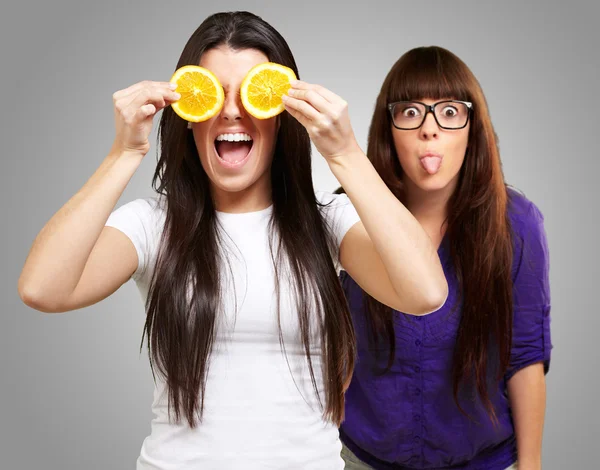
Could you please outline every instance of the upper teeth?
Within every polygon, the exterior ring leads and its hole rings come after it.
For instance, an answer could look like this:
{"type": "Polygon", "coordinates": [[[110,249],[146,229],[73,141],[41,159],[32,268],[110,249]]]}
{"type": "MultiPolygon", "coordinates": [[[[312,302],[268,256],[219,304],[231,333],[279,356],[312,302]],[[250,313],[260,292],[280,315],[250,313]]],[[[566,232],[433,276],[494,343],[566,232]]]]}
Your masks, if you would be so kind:
{"type": "Polygon", "coordinates": [[[249,134],[243,133],[237,133],[235,134],[222,134],[218,136],[216,140],[219,141],[240,142],[238,141],[252,141],[252,139],[249,134]]]}

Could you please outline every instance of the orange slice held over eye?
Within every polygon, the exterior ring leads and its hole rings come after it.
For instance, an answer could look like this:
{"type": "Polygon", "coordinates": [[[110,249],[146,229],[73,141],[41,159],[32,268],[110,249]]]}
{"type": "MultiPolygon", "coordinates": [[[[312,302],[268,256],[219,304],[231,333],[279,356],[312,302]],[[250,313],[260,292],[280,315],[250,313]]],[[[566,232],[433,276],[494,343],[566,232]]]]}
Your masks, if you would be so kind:
{"type": "Polygon", "coordinates": [[[222,108],[224,101],[224,91],[216,76],[211,72],[203,67],[191,65],[186,65],[176,70],[169,82],[178,84],[176,91],[182,97],[171,105],[176,114],[187,121],[194,122],[201,122],[209,119],[218,113],[222,108]]]}
{"type": "Polygon", "coordinates": [[[251,115],[259,119],[267,119],[275,116],[283,112],[285,108],[281,97],[289,91],[290,87],[290,81],[297,79],[293,70],[285,66],[270,62],[257,65],[250,70],[241,85],[240,93],[243,106],[251,115]]]}

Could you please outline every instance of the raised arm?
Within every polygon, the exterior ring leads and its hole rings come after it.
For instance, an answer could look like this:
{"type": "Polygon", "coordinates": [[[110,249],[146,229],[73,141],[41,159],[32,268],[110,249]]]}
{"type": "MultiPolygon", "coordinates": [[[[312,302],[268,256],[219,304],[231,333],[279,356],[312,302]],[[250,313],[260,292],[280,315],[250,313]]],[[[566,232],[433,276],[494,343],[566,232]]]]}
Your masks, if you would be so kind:
{"type": "Polygon", "coordinates": [[[412,215],[387,187],[357,143],[349,120],[346,102],[330,91],[320,86],[296,81],[285,100],[287,110],[305,126],[320,153],[325,157],[333,173],[341,184],[356,209],[361,221],[349,230],[341,244],[340,253],[341,264],[365,291],[381,302],[397,310],[417,315],[428,313],[439,308],[447,297],[448,287],[437,252],[426,232],[412,215]]]}
{"type": "Polygon", "coordinates": [[[35,239],[26,260],[18,282],[18,291],[22,301],[31,307],[44,312],[62,312],[88,306],[109,296],[131,277],[137,266],[138,260],[135,248],[126,235],[111,227],[105,227],[105,223],[131,178],[149,149],[148,137],[152,128],[153,118],[158,111],[179,98],[167,82],[141,82],[113,94],[116,130],[116,137],[110,152],[96,171],[86,183],[45,225],[35,239]]]}

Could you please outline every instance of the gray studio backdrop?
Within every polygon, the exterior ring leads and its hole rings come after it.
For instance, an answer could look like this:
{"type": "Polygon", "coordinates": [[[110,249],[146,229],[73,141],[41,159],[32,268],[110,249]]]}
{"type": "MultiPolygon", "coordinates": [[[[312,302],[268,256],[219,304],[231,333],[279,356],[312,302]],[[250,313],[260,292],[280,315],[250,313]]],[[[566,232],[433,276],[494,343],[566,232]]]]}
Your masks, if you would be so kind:
{"type": "MultiPolygon", "coordinates": [[[[46,221],[83,185],[108,152],[113,136],[112,93],[142,79],[169,80],[185,41],[204,18],[216,11],[246,9],[261,15],[283,34],[293,50],[303,79],[326,86],[348,100],[357,139],[364,148],[375,97],[389,68],[402,53],[415,46],[437,44],[454,51],[470,66],[482,84],[499,138],[506,180],[524,191],[544,212],[551,255],[553,361],[548,379],[548,402],[543,455],[545,470],[597,469],[598,373],[592,361],[597,358],[599,318],[596,296],[598,279],[597,220],[600,105],[598,97],[599,57],[598,2],[584,1],[549,6],[548,2],[363,2],[359,4],[319,2],[135,1],[65,1],[25,0],[0,6],[0,81],[3,94],[0,131],[2,147],[0,174],[2,179],[0,370],[0,470],[100,470],[133,468],[142,442],[150,428],[153,383],[145,350],[139,351],[144,315],[142,302],[132,281],[102,303],[79,311],[53,316],[36,312],[20,302],[17,292],[17,279],[33,239],[46,221]]],[[[151,194],[150,182],[157,156],[154,145],[119,203],[151,194]]],[[[333,190],[338,186],[320,155],[314,154],[314,178],[317,189],[333,190]]]]}

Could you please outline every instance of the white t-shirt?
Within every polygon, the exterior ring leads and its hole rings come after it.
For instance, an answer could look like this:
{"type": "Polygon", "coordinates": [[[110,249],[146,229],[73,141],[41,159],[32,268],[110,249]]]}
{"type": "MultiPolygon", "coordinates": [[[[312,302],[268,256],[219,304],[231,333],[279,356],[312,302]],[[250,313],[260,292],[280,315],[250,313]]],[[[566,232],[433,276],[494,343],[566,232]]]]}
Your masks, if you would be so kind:
{"type": "MultiPolygon", "coordinates": [[[[193,430],[184,419],[179,425],[168,420],[166,385],[158,375],[152,408],[155,415],[151,425],[151,434],[144,440],[137,464],[137,470],[228,470],[245,469],[327,470],[344,468],[338,431],[336,425],[324,421],[312,384],[302,344],[298,334],[298,316],[292,296],[284,280],[280,278],[281,301],[280,311],[286,356],[280,347],[273,265],[269,245],[268,221],[272,213],[272,207],[256,212],[236,214],[217,212],[217,218],[230,240],[225,249],[231,267],[221,271],[228,277],[224,283],[222,311],[218,312],[217,330],[208,372],[203,421],[193,430]]],[[[137,250],[139,265],[133,276],[145,303],[164,223],[165,213],[159,198],[136,199],[122,206],[112,213],[106,225],[117,228],[129,237],[137,250]]],[[[338,248],[346,232],[360,219],[347,196],[318,192],[317,199],[322,203],[331,203],[322,209],[325,219],[332,229],[338,248]]],[[[313,367],[322,402],[324,398],[319,338],[315,335],[311,344],[313,367]]]]}

